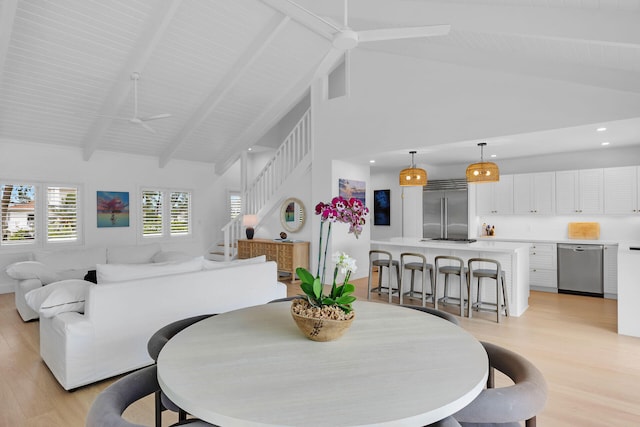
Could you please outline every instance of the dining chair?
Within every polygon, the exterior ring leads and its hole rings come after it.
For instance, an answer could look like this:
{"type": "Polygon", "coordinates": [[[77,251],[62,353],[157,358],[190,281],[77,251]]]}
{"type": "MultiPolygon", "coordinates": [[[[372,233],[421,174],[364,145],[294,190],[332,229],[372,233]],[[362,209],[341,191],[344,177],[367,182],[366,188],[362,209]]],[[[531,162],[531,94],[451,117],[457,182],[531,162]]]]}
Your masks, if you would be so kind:
{"type": "Polygon", "coordinates": [[[424,427],[459,427],[462,425],[452,416],[450,416],[424,427]]]}
{"type": "MultiPolygon", "coordinates": [[[[140,424],[132,423],[121,416],[127,408],[139,400],[154,393],[160,389],[157,378],[157,365],[151,365],[128,374],[115,382],[99,393],[91,406],[86,419],[86,427],[146,427],[140,424]]],[[[171,425],[171,427],[187,425],[191,427],[215,427],[214,425],[197,419],[187,419],[171,425]]]]}
{"type": "Polygon", "coordinates": [[[425,255],[419,253],[409,252],[404,252],[400,254],[400,271],[403,276],[405,270],[409,270],[411,273],[410,284],[409,289],[401,293],[400,298],[400,304],[403,305],[403,296],[406,295],[413,299],[416,295],[420,295],[422,300],[422,306],[426,305],[427,294],[430,298],[434,298],[433,294],[434,286],[434,270],[433,265],[428,263],[425,255]],[[419,292],[415,290],[415,272],[421,272],[421,291],[419,292]],[[428,274],[429,279],[430,291],[427,293],[426,280],[428,274]],[[416,257],[419,261],[415,261],[416,257]]]}
{"type": "Polygon", "coordinates": [[[459,322],[457,318],[451,314],[443,311],[434,309],[429,307],[425,307],[409,305],[401,305],[404,307],[416,310],[439,317],[450,322],[459,326],[459,322]]]}
{"type": "Polygon", "coordinates": [[[400,268],[399,260],[393,260],[391,252],[380,250],[369,250],[369,257],[368,282],[368,292],[367,297],[369,301],[371,298],[371,292],[376,291],[379,293],[384,290],[388,291],[389,303],[392,303],[392,295],[394,292],[392,286],[392,276],[391,271],[394,267],[396,271],[397,291],[400,296],[402,291],[400,268]],[[372,289],[372,283],[373,267],[378,267],[378,286],[372,289]],[[388,285],[384,287],[382,282],[383,276],[383,268],[388,268],[388,285]]]}
{"type": "Polygon", "coordinates": [[[487,387],[466,407],[454,414],[454,418],[460,422],[461,426],[489,426],[514,427],[521,426],[520,422],[525,421],[526,427],[536,427],[536,414],[542,410],[546,402],[547,396],[547,384],[542,374],[532,363],[522,356],[514,352],[494,344],[486,342],[481,342],[487,353],[489,361],[489,375],[487,381],[487,387]],[[505,387],[494,388],[495,369],[503,373],[512,380],[515,384],[505,387]]]}
{"type": "MultiPolygon", "coordinates": [[[[160,352],[166,343],[175,335],[187,327],[214,315],[215,314],[206,314],[179,320],[171,323],[161,328],[152,335],[148,342],[147,347],[148,353],[152,359],[156,362],[160,352]]],[[[173,412],[178,412],[178,421],[185,421],[187,416],[186,412],[180,408],[174,403],[158,388],[155,393],[155,427],[161,427],[162,423],[162,411],[169,410],[173,412]]]]}
{"type": "Polygon", "coordinates": [[[474,276],[477,280],[476,302],[469,304],[468,315],[470,319],[472,315],[472,309],[478,310],[483,309],[483,305],[495,306],[497,323],[500,322],[502,310],[504,310],[506,316],[510,316],[508,290],[507,292],[505,271],[501,267],[500,262],[494,259],[484,258],[469,258],[468,264],[469,301],[473,300],[471,295],[472,291],[471,286],[474,276]],[[495,280],[496,286],[496,304],[483,302],[481,296],[481,280],[483,278],[495,280]],[[481,265],[483,264],[492,264],[492,268],[474,268],[474,265],[481,265]]]}

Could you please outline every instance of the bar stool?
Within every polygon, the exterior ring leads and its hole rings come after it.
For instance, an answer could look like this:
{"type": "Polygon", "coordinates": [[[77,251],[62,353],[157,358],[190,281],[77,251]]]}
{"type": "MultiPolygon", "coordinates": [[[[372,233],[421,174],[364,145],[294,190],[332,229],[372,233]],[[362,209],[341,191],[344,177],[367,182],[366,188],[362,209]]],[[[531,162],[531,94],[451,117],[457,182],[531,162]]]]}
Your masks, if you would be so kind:
{"type": "MultiPolygon", "coordinates": [[[[434,294],[434,308],[438,309],[438,302],[442,302],[444,306],[449,300],[454,298],[448,296],[449,280],[450,275],[454,275],[459,277],[460,293],[460,316],[464,317],[464,287],[467,289],[467,295],[470,295],[470,291],[468,277],[464,281],[465,286],[463,286],[463,280],[462,276],[468,274],[468,270],[463,259],[453,256],[436,256],[434,263],[435,265],[435,277],[436,275],[434,294]],[[437,286],[438,280],[437,278],[439,274],[444,274],[445,278],[444,287],[444,294],[439,300],[437,297],[437,286]],[[444,261],[451,261],[456,265],[440,265],[444,261]]],[[[470,297],[468,300],[470,305],[470,297]]]]}
{"type": "Polygon", "coordinates": [[[426,300],[427,294],[430,298],[433,297],[434,281],[434,272],[432,264],[428,264],[425,255],[418,253],[410,253],[401,253],[400,258],[400,270],[404,276],[405,269],[411,271],[411,277],[410,288],[407,292],[402,292],[400,296],[400,304],[403,304],[403,296],[407,294],[410,298],[414,298],[416,294],[421,294],[422,302],[422,307],[426,307],[426,300]],[[414,291],[414,283],[416,270],[422,273],[421,292],[414,291]],[[427,272],[429,276],[431,290],[429,294],[426,291],[426,282],[427,272]],[[405,258],[410,257],[419,258],[422,262],[405,262],[405,258]]]}
{"type": "Polygon", "coordinates": [[[370,250],[369,253],[368,300],[371,300],[371,291],[376,291],[379,293],[386,289],[389,295],[389,303],[392,303],[392,296],[393,292],[391,278],[391,267],[395,267],[396,272],[397,290],[398,294],[401,295],[401,281],[400,268],[398,260],[393,260],[391,252],[380,250],[370,250]],[[371,279],[374,265],[378,267],[378,286],[374,288],[371,287],[371,279]],[[388,267],[388,286],[386,287],[382,286],[383,267],[388,267]]]}
{"type": "Polygon", "coordinates": [[[477,294],[476,303],[470,304],[469,311],[469,318],[472,314],[472,308],[478,310],[483,309],[482,305],[496,306],[497,320],[499,324],[502,310],[504,310],[506,316],[510,316],[509,309],[509,300],[506,285],[506,276],[504,270],[501,269],[501,265],[499,261],[493,259],[481,258],[472,258],[468,260],[469,280],[469,286],[473,278],[477,278],[477,294]],[[496,303],[488,303],[481,300],[481,278],[489,278],[496,281],[496,303]],[[496,268],[479,268],[473,269],[473,263],[488,263],[493,264],[496,268]],[[500,283],[497,281],[500,277],[500,283]]]}

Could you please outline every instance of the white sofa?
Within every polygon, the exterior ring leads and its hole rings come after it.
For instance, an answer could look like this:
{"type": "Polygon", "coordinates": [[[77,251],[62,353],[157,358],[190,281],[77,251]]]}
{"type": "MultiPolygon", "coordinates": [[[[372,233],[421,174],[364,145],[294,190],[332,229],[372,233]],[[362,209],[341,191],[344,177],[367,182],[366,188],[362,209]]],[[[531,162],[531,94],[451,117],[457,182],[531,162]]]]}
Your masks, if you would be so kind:
{"type": "Polygon", "coordinates": [[[275,262],[246,263],[238,262],[233,265],[214,269],[110,283],[88,285],[84,305],[84,314],[74,311],[60,313],[50,317],[40,316],[40,352],[42,358],[61,385],[69,390],[151,364],[152,360],[147,353],[147,343],[152,334],[163,326],[176,320],[202,314],[219,313],[260,304],[286,296],[286,286],[277,281],[277,268],[275,262]]]}
{"type": "Polygon", "coordinates": [[[30,291],[60,280],[69,279],[83,279],[89,270],[95,270],[98,264],[112,263],[125,264],[137,264],[150,263],[164,254],[169,254],[173,252],[163,252],[159,244],[147,244],[104,248],[68,249],[50,252],[36,252],[31,255],[29,261],[15,263],[7,267],[6,271],[9,276],[15,280],[14,290],[16,309],[24,321],[38,319],[39,314],[28,306],[25,300],[25,295],[30,291]]]}

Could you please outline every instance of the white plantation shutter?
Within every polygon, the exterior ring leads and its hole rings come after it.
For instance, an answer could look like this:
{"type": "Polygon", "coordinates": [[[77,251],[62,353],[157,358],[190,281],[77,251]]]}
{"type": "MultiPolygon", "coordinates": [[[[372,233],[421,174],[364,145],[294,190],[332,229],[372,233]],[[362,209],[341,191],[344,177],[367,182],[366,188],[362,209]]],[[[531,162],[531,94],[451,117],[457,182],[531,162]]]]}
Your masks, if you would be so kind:
{"type": "Polygon", "coordinates": [[[163,234],[163,195],[161,191],[144,190],[142,193],[142,217],[143,237],[162,236],[163,234]]]}
{"type": "Polygon", "coordinates": [[[76,241],[78,238],[78,207],[77,203],[78,189],[73,187],[47,187],[47,242],[70,241],[76,241]]]}
{"type": "Polygon", "coordinates": [[[230,219],[233,219],[240,215],[242,208],[242,201],[241,196],[239,192],[229,192],[229,211],[230,219]]]}
{"type": "Polygon", "coordinates": [[[191,207],[190,203],[191,199],[191,194],[188,192],[172,192],[170,196],[171,209],[170,210],[170,233],[172,236],[179,235],[186,235],[190,233],[190,227],[191,223],[190,218],[191,207]]]}
{"type": "Polygon", "coordinates": [[[0,241],[1,245],[28,243],[35,241],[36,235],[36,187],[32,185],[8,184],[2,183],[0,186],[0,208],[1,236],[0,241]]]}

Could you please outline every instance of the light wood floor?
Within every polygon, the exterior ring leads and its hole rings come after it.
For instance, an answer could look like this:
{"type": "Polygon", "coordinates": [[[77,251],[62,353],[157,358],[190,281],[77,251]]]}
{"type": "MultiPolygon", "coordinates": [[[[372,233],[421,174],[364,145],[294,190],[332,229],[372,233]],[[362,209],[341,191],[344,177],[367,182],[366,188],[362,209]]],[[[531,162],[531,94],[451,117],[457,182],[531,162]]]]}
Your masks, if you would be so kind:
{"type": "MultiPolygon", "coordinates": [[[[538,426],[640,426],[640,339],[616,335],[616,302],[611,300],[536,292],[531,292],[530,307],[520,318],[507,318],[500,324],[496,324],[491,313],[478,313],[473,319],[461,318],[461,325],[479,339],[496,343],[524,355],[542,371],[549,385],[549,397],[546,407],[538,416],[538,426]]],[[[63,391],[39,357],[38,322],[23,323],[16,312],[12,294],[0,295],[0,427],[32,426],[61,427],[83,426],[87,412],[95,396],[114,380],[108,380],[70,392],[63,391]]],[[[148,398],[126,411],[126,417],[132,421],[153,426],[153,401],[148,398]]],[[[366,298],[366,279],[355,281],[357,297],[366,298]]],[[[164,414],[164,426],[176,421],[173,414],[164,414]]],[[[299,294],[299,286],[288,284],[289,295],[299,294]]],[[[444,309],[455,314],[457,307],[449,306],[444,309]]],[[[383,302],[388,298],[373,296],[383,302]]]]}

